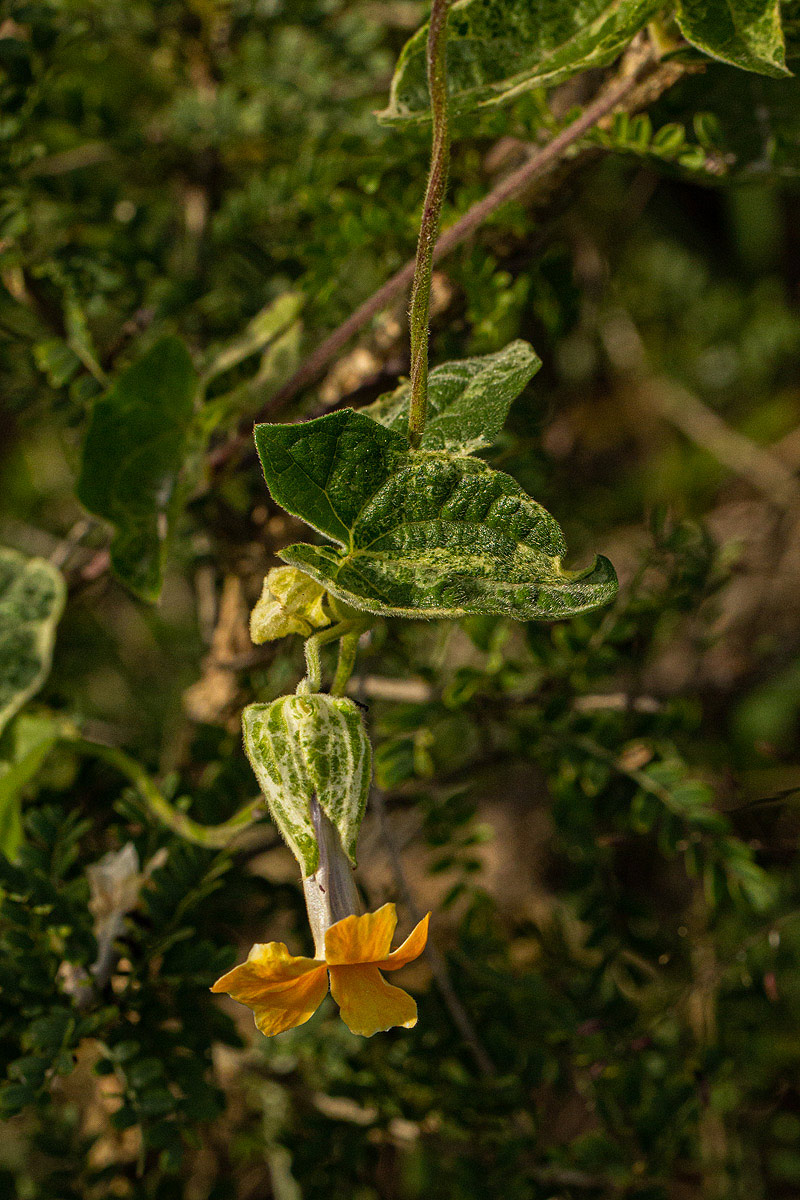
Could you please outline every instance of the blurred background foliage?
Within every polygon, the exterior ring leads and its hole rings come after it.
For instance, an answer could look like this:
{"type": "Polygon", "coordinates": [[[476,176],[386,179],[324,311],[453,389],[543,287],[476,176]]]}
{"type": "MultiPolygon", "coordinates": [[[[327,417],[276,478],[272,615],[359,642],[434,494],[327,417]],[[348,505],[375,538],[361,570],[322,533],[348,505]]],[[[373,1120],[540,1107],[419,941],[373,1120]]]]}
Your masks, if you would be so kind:
{"type": "MultiPolygon", "coordinates": [[[[157,608],[136,601],[106,571],[107,530],[82,510],[74,491],[89,408],[111,376],[166,334],[181,335],[202,371],[268,304],[291,292],[296,304],[256,386],[248,354],[208,378],[208,429],[222,439],[259,407],[313,347],[413,253],[428,152],[426,131],[377,124],[399,49],[426,14],[415,0],[7,0],[0,22],[0,356],[3,377],[1,541],[62,567],[70,590],[47,686],[1,736],[8,769],[42,744],[37,769],[14,783],[24,798],[24,840],[14,862],[0,857],[0,1107],[0,1195],[28,1200],[123,1197],[201,1200],[405,1200],[472,1197],[791,1198],[800,1186],[800,869],[797,862],[800,710],[800,122],[797,84],[714,65],[688,70],[639,118],[606,124],[577,159],[491,219],[435,276],[432,361],[497,350],[517,335],[531,340],[544,362],[489,459],[514,475],[562,523],[576,563],[600,548],[620,572],[620,597],[611,609],[550,627],[496,619],[379,625],[361,651],[352,694],[368,707],[379,791],[362,831],[358,883],[370,908],[397,897],[407,929],[415,911],[433,907],[435,955],[407,972],[421,1009],[418,1027],[364,1041],[347,1033],[329,1000],[310,1023],[271,1042],[256,1034],[249,1011],[210,996],[207,987],[257,940],[285,939],[296,953],[311,949],[295,865],[266,823],[230,853],[194,846],[157,823],[118,765],[42,739],[59,721],[132,755],[195,820],[220,823],[255,795],[239,736],[241,706],[292,690],[302,671],[300,640],[252,649],[246,617],[275,554],[300,528],[272,506],[250,449],[193,474],[157,608]]],[[[554,119],[582,103],[597,83],[582,77],[548,99],[537,93],[457,126],[446,222],[485,194],[554,119]]],[[[312,388],[283,409],[281,419],[372,400],[408,368],[402,299],[312,388]]]]}

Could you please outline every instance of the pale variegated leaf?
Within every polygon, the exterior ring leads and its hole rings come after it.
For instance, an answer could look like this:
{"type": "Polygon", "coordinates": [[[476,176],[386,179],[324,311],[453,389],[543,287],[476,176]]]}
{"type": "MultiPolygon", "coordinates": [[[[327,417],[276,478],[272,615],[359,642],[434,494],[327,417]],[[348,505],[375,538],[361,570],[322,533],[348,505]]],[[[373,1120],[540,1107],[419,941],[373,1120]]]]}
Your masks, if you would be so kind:
{"type": "MultiPolygon", "coordinates": [[[[541,361],[528,343],[518,339],[496,353],[441,364],[430,372],[428,383],[428,413],[421,446],[426,450],[446,449],[469,453],[491,444],[500,432],[506,420],[510,406],[541,366],[541,361]]],[[[403,433],[407,428],[410,402],[410,383],[405,382],[392,392],[378,398],[373,404],[360,410],[387,428],[403,433]]]]}
{"type": "MultiPolygon", "coordinates": [[[[456,113],[499,105],[534,87],[556,85],[580,72],[608,65],[624,50],[638,31],[664,6],[656,0],[576,0],[575,4],[560,0],[458,0],[451,8],[448,25],[447,54],[448,84],[452,110],[456,113]]],[[[410,39],[401,53],[392,82],[389,106],[378,116],[387,124],[428,118],[429,102],[426,74],[427,24],[410,39]]]]}
{"type": "Polygon", "coordinates": [[[11,718],[41,687],[49,673],[57,623],[63,610],[66,590],[62,575],[51,563],[39,558],[30,558],[12,549],[0,547],[0,731],[11,718]]]}
{"type": "Polygon", "coordinates": [[[371,779],[371,749],[357,705],[345,698],[318,694],[300,694],[281,698],[271,703],[250,705],[243,713],[244,742],[247,753],[273,819],[306,876],[314,874],[319,862],[319,848],[311,811],[313,797],[339,834],[343,848],[354,865],[359,826],[364,815],[371,779]]]}
{"type": "Polygon", "coordinates": [[[352,607],[377,614],[413,617],[458,617],[469,614],[505,614],[521,619],[557,619],[599,606],[614,597],[617,585],[612,565],[602,557],[578,573],[564,570],[565,541],[557,522],[509,476],[472,457],[441,451],[410,451],[404,437],[349,409],[300,425],[257,425],[256,442],[268,485],[275,501],[338,545],[325,547],[294,544],[280,553],[284,561],[305,571],[352,607]]]}
{"type": "Polygon", "coordinates": [[[773,76],[784,76],[790,74],[786,66],[786,52],[779,0],[680,0],[677,12],[678,25],[688,41],[706,54],[746,70],[773,76]]]}

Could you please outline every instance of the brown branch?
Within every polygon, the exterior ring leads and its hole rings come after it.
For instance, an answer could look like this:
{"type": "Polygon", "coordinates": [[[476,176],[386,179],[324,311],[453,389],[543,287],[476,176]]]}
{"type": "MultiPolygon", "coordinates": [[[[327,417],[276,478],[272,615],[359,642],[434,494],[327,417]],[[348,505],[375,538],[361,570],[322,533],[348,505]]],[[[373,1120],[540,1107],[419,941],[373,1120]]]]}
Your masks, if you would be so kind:
{"type": "MultiPolygon", "coordinates": [[[[433,942],[429,939],[425,951],[435,982],[456,1026],[470,1049],[481,1073],[487,1077],[497,1076],[497,1069],[480,1040],[473,1024],[452,983],[445,960],[433,942]]],[[[413,921],[417,923],[421,920],[422,914],[416,902],[403,870],[399,848],[389,825],[383,793],[374,787],[371,793],[371,802],[377,817],[381,836],[394,873],[398,889],[413,921]]]]}
{"type": "MultiPolygon", "coordinates": [[[[562,155],[605,117],[640,85],[644,71],[653,66],[653,60],[646,55],[628,75],[613,82],[576,119],[499,184],[440,236],[433,252],[433,263],[438,262],[471,236],[498,208],[523,193],[535,179],[557,164],[562,155]]],[[[311,354],[304,364],[274,395],[255,417],[256,422],[274,416],[300,391],[316,379],[330,360],[375,316],[412,283],[416,259],[411,259],[361,305],[311,354]]],[[[249,424],[247,432],[239,432],[211,452],[209,459],[212,470],[221,467],[250,439],[249,424]]]]}

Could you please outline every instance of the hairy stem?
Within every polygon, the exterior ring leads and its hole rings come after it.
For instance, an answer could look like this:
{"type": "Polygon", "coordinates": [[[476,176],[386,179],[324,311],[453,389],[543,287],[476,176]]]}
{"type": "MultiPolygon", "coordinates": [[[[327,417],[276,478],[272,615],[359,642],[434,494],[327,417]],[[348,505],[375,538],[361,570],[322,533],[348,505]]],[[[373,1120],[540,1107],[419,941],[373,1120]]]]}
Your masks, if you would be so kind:
{"type": "Polygon", "coordinates": [[[307,674],[298,686],[297,691],[316,693],[320,691],[322,684],[322,668],[321,647],[342,636],[342,624],[337,624],[320,631],[306,639],[304,647],[307,674]]]}
{"type": "Polygon", "coordinates": [[[331,694],[338,696],[343,695],[354,668],[356,660],[359,639],[361,635],[361,630],[356,630],[343,636],[340,642],[338,659],[334,678],[331,687],[331,694]]]}
{"type": "Polygon", "coordinates": [[[332,695],[341,695],[353,670],[359,636],[369,627],[366,621],[345,619],[307,638],[304,648],[307,672],[306,677],[298,684],[297,692],[319,692],[322,685],[322,660],[320,651],[323,646],[337,640],[341,641],[335,676],[331,689],[332,695]]]}
{"type": "Polygon", "coordinates": [[[411,389],[408,436],[412,448],[419,448],[426,419],[427,403],[429,315],[434,248],[438,235],[443,202],[446,190],[450,150],[450,136],[446,64],[447,20],[450,0],[433,0],[427,46],[427,72],[432,114],[432,144],[431,163],[420,226],[410,307],[411,389]]]}

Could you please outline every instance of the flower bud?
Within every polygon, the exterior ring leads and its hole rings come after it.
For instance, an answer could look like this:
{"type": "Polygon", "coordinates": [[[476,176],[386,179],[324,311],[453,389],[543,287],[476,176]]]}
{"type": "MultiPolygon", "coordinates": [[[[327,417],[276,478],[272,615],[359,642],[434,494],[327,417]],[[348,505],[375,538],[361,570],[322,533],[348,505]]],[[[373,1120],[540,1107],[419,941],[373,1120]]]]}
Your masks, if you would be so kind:
{"type": "Polygon", "coordinates": [[[324,605],[326,590],[304,573],[293,567],[286,566],[271,569],[265,578],[261,595],[252,611],[250,619],[250,632],[253,643],[258,645],[296,633],[306,637],[311,635],[315,629],[329,625],[332,621],[324,605]]]}

